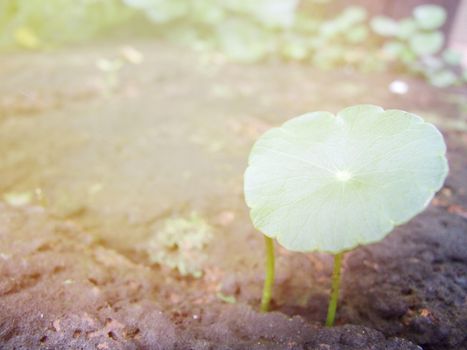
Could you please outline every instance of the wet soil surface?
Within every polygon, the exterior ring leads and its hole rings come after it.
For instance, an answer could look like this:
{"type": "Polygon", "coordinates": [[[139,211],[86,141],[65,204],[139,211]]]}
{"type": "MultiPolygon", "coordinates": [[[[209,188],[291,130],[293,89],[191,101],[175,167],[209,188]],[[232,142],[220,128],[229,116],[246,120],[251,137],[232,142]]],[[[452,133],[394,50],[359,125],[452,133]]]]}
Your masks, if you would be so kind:
{"type": "Polygon", "coordinates": [[[395,77],[384,74],[367,76],[348,71],[322,72],[300,65],[275,62],[244,66],[225,62],[222,57],[190,53],[166,44],[143,43],[134,46],[145,56],[141,64],[124,63],[122,70],[108,73],[95,67],[99,59],[113,60],[125,55],[124,43],[88,46],[46,53],[3,55],[0,60],[0,190],[4,201],[0,206],[0,349],[425,349],[432,350],[467,349],[467,133],[465,92],[435,90],[414,79],[406,79],[410,87],[407,95],[392,95],[386,87],[395,77]],[[370,103],[412,111],[436,123],[446,137],[451,171],[447,182],[425,213],[399,228],[381,242],[354,250],[345,256],[341,299],[336,328],[323,328],[329,290],[332,258],[324,254],[296,254],[277,247],[277,273],[272,312],[264,315],[257,311],[263,278],[262,236],[252,228],[242,197],[242,176],[250,146],[262,132],[297,114],[320,109],[334,111],[356,103],[370,103]],[[176,237],[176,245],[164,246],[166,236],[176,237]]]}

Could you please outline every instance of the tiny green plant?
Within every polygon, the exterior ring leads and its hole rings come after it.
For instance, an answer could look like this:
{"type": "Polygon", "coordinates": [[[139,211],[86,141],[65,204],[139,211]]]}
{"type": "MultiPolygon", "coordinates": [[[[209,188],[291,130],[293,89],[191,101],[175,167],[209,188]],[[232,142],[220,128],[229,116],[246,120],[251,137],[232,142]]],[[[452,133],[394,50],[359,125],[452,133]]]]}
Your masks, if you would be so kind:
{"type": "Polygon", "coordinates": [[[441,188],[448,173],[445,144],[442,135],[435,127],[416,115],[399,110],[388,110],[372,105],[359,105],[346,108],[335,115],[328,112],[313,112],[291,119],[280,127],[271,129],[261,136],[252,149],[244,180],[245,197],[254,226],[265,235],[267,256],[266,275],[261,306],[261,311],[268,311],[271,298],[274,275],[274,239],[288,250],[302,252],[324,251],[334,255],[334,263],[331,294],[326,325],[333,326],[339,293],[341,267],[344,253],[358,246],[380,241],[396,226],[406,222],[425,209],[435,193],[441,188]]]}
{"type": "Polygon", "coordinates": [[[153,231],[141,250],[147,254],[150,262],[164,266],[178,271],[183,276],[191,276],[198,278],[202,276],[208,255],[206,250],[213,238],[213,229],[197,212],[193,212],[187,217],[172,217],[154,225],[153,231]]]}

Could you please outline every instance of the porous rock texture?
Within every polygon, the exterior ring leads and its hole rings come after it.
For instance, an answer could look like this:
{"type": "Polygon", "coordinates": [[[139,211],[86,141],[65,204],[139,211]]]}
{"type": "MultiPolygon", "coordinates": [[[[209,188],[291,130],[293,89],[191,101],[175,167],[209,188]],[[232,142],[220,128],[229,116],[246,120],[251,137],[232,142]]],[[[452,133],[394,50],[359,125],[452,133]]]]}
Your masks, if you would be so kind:
{"type": "Polygon", "coordinates": [[[197,316],[185,314],[166,314],[161,308],[158,292],[159,276],[146,267],[132,262],[125,257],[113,251],[102,247],[89,236],[70,223],[55,220],[38,207],[15,209],[2,204],[0,208],[0,249],[1,253],[0,278],[0,339],[3,349],[207,349],[420,349],[408,340],[386,337],[380,332],[364,326],[349,325],[327,329],[307,322],[300,316],[290,317],[278,312],[260,314],[248,305],[231,305],[219,303],[195,307],[199,310],[197,316]]]}

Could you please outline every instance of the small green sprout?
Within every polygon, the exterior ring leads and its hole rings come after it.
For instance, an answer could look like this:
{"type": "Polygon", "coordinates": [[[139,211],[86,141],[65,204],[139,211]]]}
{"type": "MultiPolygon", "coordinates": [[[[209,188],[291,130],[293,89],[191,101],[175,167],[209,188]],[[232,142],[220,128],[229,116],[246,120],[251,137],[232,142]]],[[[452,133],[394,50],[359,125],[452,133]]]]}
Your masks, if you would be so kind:
{"type": "Polygon", "coordinates": [[[145,244],[143,249],[148,255],[150,261],[170,268],[178,271],[183,276],[191,276],[198,278],[202,276],[207,258],[207,254],[206,249],[213,237],[213,228],[200,216],[194,212],[188,217],[175,217],[166,219],[160,226],[155,228],[150,238],[145,244]]]}
{"type": "Polygon", "coordinates": [[[333,326],[339,291],[341,265],[344,252],[359,246],[379,241],[392,231],[394,227],[406,222],[425,209],[436,192],[441,188],[448,173],[448,164],[445,156],[446,148],[442,135],[435,127],[414,114],[398,110],[385,110],[380,107],[371,105],[360,105],[346,108],[335,115],[328,112],[314,112],[291,119],[280,127],[269,130],[255,144],[251,152],[244,180],[245,197],[254,226],[265,235],[267,255],[266,275],[261,310],[268,311],[274,278],[274,250],[273,239],[289,250],[301,252],[327,252],[334,255],[334,268],[332,280],[332,289],[326,325],[333,326]]]}

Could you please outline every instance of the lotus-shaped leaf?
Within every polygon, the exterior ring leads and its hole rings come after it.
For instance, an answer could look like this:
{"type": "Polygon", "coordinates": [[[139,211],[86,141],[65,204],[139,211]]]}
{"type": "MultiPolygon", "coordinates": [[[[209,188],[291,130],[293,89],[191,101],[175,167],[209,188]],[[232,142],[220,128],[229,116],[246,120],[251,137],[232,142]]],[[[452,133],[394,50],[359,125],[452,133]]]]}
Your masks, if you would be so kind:
{"type": "Polygon", "coordinates": [[[427,33],[419,33],[412,36],[409,40],[409,44],[412,50],[417,54],[422,56],[427,55],[432,55],[438,52],[442,47],[444,43],[444,36],[442,32],[438,31],[435,31],[427,33]]]}
{"type": "Polygon", "coordinates": [[[244,186],[246,201],[251,210],[251,217],[255,227],[269,237],[274,238],[287,249],[295,251],[320,251],[336,253],[350,249],[358,245],[379,241],[397,225],[406,222],[425,208],[444,181],[448,171],[446,148],[442,135],[436,128],[416,115],[399,110],[384,110],[379,106],[361,105],[347,108],[334,115],[327,112],[314,112],[291,119],[280,127],[269,130],[255,144],[250,155],[244,186]]]}
{"type": "Polygon", "coordinates": [[[446,10],[442,7],[437,5],[429,4],[421,5],[416,7],[413,12],[414,17],[418,25],[423,29],[427,30],[431,30],[439,28],[444,24],[447,18],[446,10]]]}

